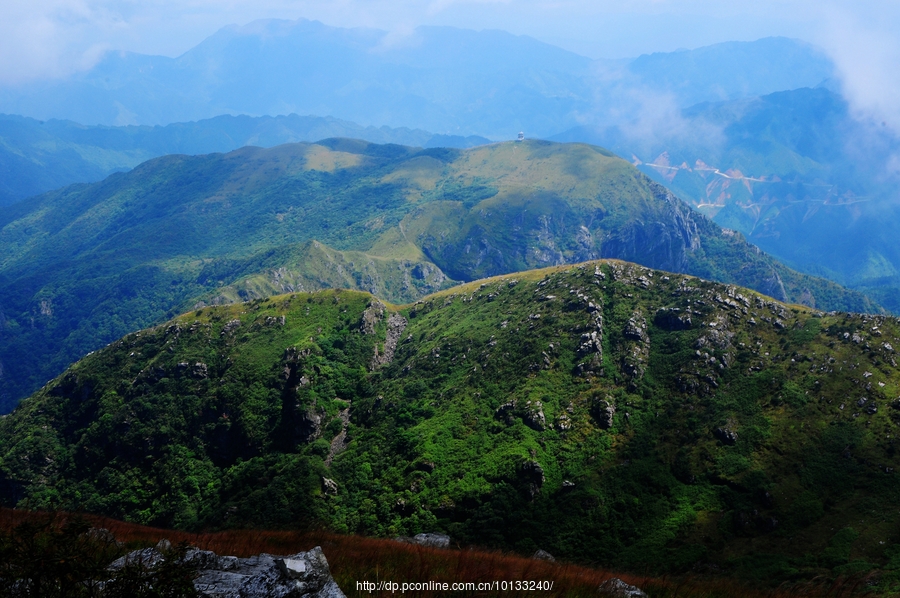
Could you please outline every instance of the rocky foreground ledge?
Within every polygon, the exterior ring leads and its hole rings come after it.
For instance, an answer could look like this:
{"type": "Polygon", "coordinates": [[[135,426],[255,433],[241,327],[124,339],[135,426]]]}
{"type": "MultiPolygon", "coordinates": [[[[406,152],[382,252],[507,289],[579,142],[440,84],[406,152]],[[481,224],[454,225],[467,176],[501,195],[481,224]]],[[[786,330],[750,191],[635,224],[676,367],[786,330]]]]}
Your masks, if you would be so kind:
{"type": "MultiPolygon", "coordinates": [[[[183,563],[196,568],[198,575],[194,580],[194,587],[203,598],[346,598],[332,577],[327,560],[320,547],[316,547],[309,551],[286,556],[263,554],[247,558],[220,556],[211,551],[191,549],[183,556],[183,563]]],[[[154,569],[165,560],[170,544],[163,539],[157,547],[134,551],[112,563],[110,569],[118,569],[131,565],[138,565],[148,569],[154,569]]]]}
{"type": "MultiPolygon", "coordinates": [[[[286,556],[269,555],[265,553],[247,558],[220,556],[211,551],[191,549],[178,558],[179,562],[196,571],[198,576],[192,582],[201,598],[346,598],[332,577],[327,560],[319,546],[309,551],[286,556]]],[[[114,561],[108,569],[115,571],[130,566],[136,566],[147,571],[157,569],[173,554],[171,544],[163,539],[156,547],[134,551],[114,561]]],[[[609,578],[597,588],[599,595],[614,598],[649,598],[640,588],[628,584],[617,578],[609,578]]],[[[450,537],[440,534],[420,534],[413,538],[397,538],[401,541],[434,548],[446,548],[450,537]]],[[[547,559],[542,555],[533,558],[547,559]]]]}

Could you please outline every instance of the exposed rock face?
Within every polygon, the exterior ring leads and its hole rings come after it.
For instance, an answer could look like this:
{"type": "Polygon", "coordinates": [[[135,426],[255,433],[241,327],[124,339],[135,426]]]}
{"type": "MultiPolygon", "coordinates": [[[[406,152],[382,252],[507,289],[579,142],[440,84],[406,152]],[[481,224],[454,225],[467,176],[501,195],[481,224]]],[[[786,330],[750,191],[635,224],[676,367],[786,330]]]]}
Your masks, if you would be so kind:
{"type": "Polygon", "coordinates": [[[267,326],[285,326],[286,322],[286,317],[283,315],[279,317],[266,317],[263,323],[267,326]]]}
{"type": "Polygon", "coordinates": [[[295,387],[302,384],[302,368],[304,360],[311,354],[309,349],[298,350],[297,348],[292,346],[287,348],[284,353],[282,360],[284,365],[283,369],[284,377],[287,382],[289,387],[295,387]]]}
{"type": "Polygon", "coordinates": [[[199,379],[204,379],[208,377],[208,365],[202,362],[198,362],[194,364],[191,373],[192,377],[199,379]]]}
{"type": "MultiPolygon", "coordinates": [[[[415,279],[425,281],[429,281],[431,286],[437,290],[444,282],[448,280],[445,274],[438,267],[431,263],[427,262],[418,262],[407,272],[415,279]]],[[[405,266],[409,262],[404,262],[405,266]]]]}
{"type": "Polygon", "coordinates": [[[231,334],[238,328],[242,325],[241,321],[238,319],[233,319],[226,324],[223,328],[221,335],[223,336],[231,334]]]}
{"type": "Polygon", "coordinates": [[[400,536],[395,538],[395,541],[435,548],[449,548],[450,544],[450,538],[448,535],[437,533],[421,533],[412,537],[400,536]]]}
{"type": "Polygon", "coordinates": [[[607,429],[611,427],[615,413],[615,406],[607,400],[601,399],[595,399],[591,407],[591,413],[599,426],[604,429],[607,429]]]}
{"type": "Polygon", "coordinates": [[[437,533],[420,533],[413,537],[415,543],[424,546],[439,548],[448,548],[450,543],[450,537],[446,535],[437,533]]]}
{"type": "Polygon", "coordinates": [[[544,471],[540,464],[536,461],[531,460],[525,462],[520,466],[518,471],[520,480],[525,483],[527,492],[532,499],[539,493],[545,480],[544,471]]]}
{"type": "Polygon", "coordinates": [[[328,495],[338,495],[338,484],[332,479],[322,477],[322,483],[324,492],[328,495]]]}
{"type": "Polygon", "coordinates": [[[386,309],[385,305],[377,300],[373,300],[361,316],[360,325],[360,329],[363,334],[374,334],[376,325],[383,319],[386,309]]]}
{"type": "MultiPolygon", "coordinates": [[[[309,551],[287,556],[263,554],[248,558],[240,558],[232,556],[219,556],[210,551],[190,550],[184,557],[186,562],[197,567],[198,575],[194,581],[194,587],[202,598],[341,598],[345,596],[331,576],[327,561],[319,546],[309,551]]],[[[156,547],[132,552],[111,564],[110,569],[122,568],[126,563],[139,563],[148,568],[153,568],[166,558],[156,547]]]]}
{"type": "Polygon", "coordinates": [[[325,460],[326,467],[330,467],[334,458],[345,450],[348,444],[347,437],[347,429],[350,419],[350,401],[347,401],[348,407],[339,411],[339,418],[342,424],[341,430],[332,440],[330,444],[329,452],[325,460]]]}
{"type": "Polygon", "coordinates": [[[382,353],[379,353],[377,343],[370,369],[374,369],[380,366],[389,364],[393,359],[394,353],[404,331],[408,323],[404,317],[397,313],[393,313],[388,317],[386,338],[382,353]]]}
{"type": "Polygon", "coordinates": [[[117,570],[122,568],[129,564],[139,564],[148,569],[154,568],[165,559],[160,549],[166,548],[162,540],[155,548],[148,548],[137,550],[117,559],[110,564],[108,570],[117,570]]]}
{"type": "Polygon", "coordinates": [[[671,331],[686,330],[692,328],[692,321],[690,312],[684,311],[677,308],[662,308],[657,311],[653,322],[660,328],[671,331]]]}
{"type": "Polygon", "coordinates": [[[526,410],[523,417],[524,424],[537,431],[543,431],[546,427],[546,420],[541,401],[528,401],[526,405],[526,410]]]}
{"type": "Polygon", "coordinates": [[[626,324],[623,331],[623,336],[626,345],[621,364],[622,371],[633,381],[642,378],[649,362],[650,344],[646,319],[641,311],[636,310],[626,324]]]}
{"type": "Polygon", "coordinates": [[[619,598],[648,598],[647,594],[637,587],[626,583],[618,578],[610,578],[602,583],[599,587],[598,590],[601,595],[619,598]]]}
{"type": "MultiPolygon", "coordinates": [[[[326,558],[320,548],[316,547],[310,551],[283,557],[263,554],[245,559],[230,557],[218,557],[210,552],[201,566],[200,573],[194,584],[200,596],[211,598],[344,598],[343,593],[331,576],[326,558]]],[[[194,554],[207,551],[195,551],[194,554]]]]}
{"type": "Polygon", "coordinates": [[[299,442],[304,443],[308,443],[317,439],[321,436],[323,424],[325,416],[324,412],[320,409],[311,406],[303,410],[299,411],[295,418],[293,430],[295,439],[299,442]]]}
{"type": "Polygon", "coordinates": [[[780,301],[787,301],[788,299],[787,293],[782,279],[777,271],[773,267],[768,276],[762,281],[757,290],[780,301]]]}
{"type": "Polygon", "coordinates": [[[551,562],[555,562],[555,557],[551,554],[543,549],[539,549],[532,555],[532,559],[539,560],[543,560],[551,562]]]}
{"type": "Polygon", "coordinates": [[[647,335],[647,324],[645,319],[640,311],[635,311],[632,316],[627,322],[623,332],[624,336],[628,339],[641,342],[643,343],[648,341],[649,339],[647,335]]]}
{"type": "MultiPolygon", "coordinates": [[[[591,318],[586,331],[581,335],[577,351],[578,358],[586,358],[586,360],[578,364],[577,369],[579,373],[583,373],[598,370],[602,362],[603,318],[599,299],[595,302],[582,292],[576,292],[576,298],[586,305],[591,318]]],[[[595,277],[601,279],[605,276],[599,269],[595,269],[595,277]]]]}
{"type": "Polygon", "coordinates": [[[719,427],[714,430],[714,436],[724,444],[731,445],[735,445],[737,441],[738,437],[736,432],[726,427],[719,427]]]}
{"type": "Polygon", "coordinates": [[[514,400],[503,404],[495,410],[495,416],[508,425],[512,425],[517,418],[521,418],[524,424],[537,431],[541,431],[545,430],[547,426],[546,417],[543,410],[543,403],[537,400],[533,401],[529,400],[523,406],[514,400]]]}
{"type": "Polygon", "coordinates": [[[700,247],[700,233],[694,216],[689,207],[660,186],[654,185],[654,194],[666,203],[665,210],[659,220],[648,222],[638,220],[614,230],[603,240],[602,258],[614,258],[640,263],[651,267],[669,271],[682,272],[687,270],[688,262],[688,255],[700,247]]]}

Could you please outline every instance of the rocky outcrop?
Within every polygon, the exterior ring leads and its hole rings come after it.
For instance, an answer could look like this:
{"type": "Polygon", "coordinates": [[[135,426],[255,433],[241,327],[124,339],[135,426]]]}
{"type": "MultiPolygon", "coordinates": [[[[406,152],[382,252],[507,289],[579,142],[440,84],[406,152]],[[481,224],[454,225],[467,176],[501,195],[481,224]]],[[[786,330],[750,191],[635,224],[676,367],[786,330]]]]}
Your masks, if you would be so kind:
{"type": "Polygon", "coordinates": [[[291,346],[285,350],[282,358],[284,378],[287,382],[288,387],[304,386],[308,383],[308,379],[304,383],[303,370],[304,361],[310,356],[310,349],[299,350],[295,347],[291,346]]]}
{"type": "Polygon", "coordinates": [[[375,351],[370,368],[374,370],[378,367],[389,364],[393,359],[395,350],[408,323],[404,317],[397,313],[394,313],[389,316],[387,323],[387,331],[383,351],[379,353],[378,344],[375,347],[375,351]]]}
{"type": "Polygon", "coordinates": [[[642,378],[649,362],[650,350],[650,342],[647,323],[643,313],[639,310],[635,310],[627,322],[622,333],[625,344],[621,365],[621,369],[632,382],[631,387],[634,381],[642,378]]]}
{"type": "MultiPolygon", "coordinates": [[[[603,319],[601,303],[599,298],[595,300],[580,292],[576,292],[575,297],[585,305],[590,315],[590,320],[586,331],[581,335],[577,350],[577,357],[583,360],[576,367],[576,372],[582,374],[599,370],[601,366],[603,353],[602,347],[603,333],[603,319]]],[[[605,276],[597,266],[594,275],[597,280],[602,280],[605,276]]]]}
{"type": "Polygon", "coordinates": [[[683,311],[678,308],[661,308],[655,313],[654,322],[660,329],[671,331],[686,330],[691,328],[693,324],[690,311],[683,311]]]}
{"type": "Polygon", "coordinates": [[[738,439],[737,433],[733,430],[727,427],[719,427],[714,430],[713,435],[724,444],[732,446],[736,444],[738,439]]]}
{"type": "Polygon", "coordinates": [[[187,363],[183,362],[177,364],[178,374],[186,374],[195,379],[206,379],[209,375],[208,364],[201,362],[197,362],[192,366],[187,363]]]}
{"type": "Polygon", "coordinates": [[[523,483],[530,498],[534,499],[540,492],[545,479],[544,470],[538,462],[533,460],[529,460],[521,464],[518,469],[518,474],[519,480],[523,483]]]}
{"type": "Polygon", "coordinates": [[[518,417],[529,427],[536,431],[542,431],[546,429],[547,424],[542,402],[538,400],[530,400],[521,405],[514,400],[503,404],[495,410],[495,416],[508,425],[512,425],[518,417]]]}
{"type": "Polygon", "coordinates": [[[415,543],[424,546],[439,548],[448,548],[450,544],[450,537],[444,534],[434,533],[420,533],[413,537],[415,543]]]}
{"type": "Polygon", "coordinates": [[[622,334],[628,339],[644,343],[648,342],[649,338],[647,335],[647,324],[643,314],[639,311],[635,311],[627,322],[622,334]]]}
{"type": "MultiPolygon", "coordinates": [[[[185,563],[196,567],[197,576],[194,580],[194,586],[200,597],[207,598],[344,598],[344,594],[331,576],[328,563],[320,547],[316,547],[309,551],[286,556],[263,554],[248,558],[215,555],[212,551],[189,550],[183,558],[185,563]]],[[[148,569],[153,569],[166,559],[166,553],[159,548],[149,548],[130,553],[111,564],[109,568],[113,570],[136,563],[148,569]]]]}
{"type": "Polygon", "coordinates": [[[242,325],[240,319],[232,319],[224,326],[221,332],[221,336],[232,335],[234,334],[234,331],[242,325]]]}
{"type": "Polygon", "coordinates": [[[333,479],[322,477],[322,487],[325,494],[335,496],[338,494],[338,484],[333,479]]]}
{"type": "Polygon", "coordinates": [[[347,408],[340,410],[338,417],[342,425],[341,430],[331,441],[328,454],[325,460],[326,467],[330,467],[334,458],[345,450],[348,445],[347,430],[350,419],[350,401],[346,401],[347,408]]]}
{"type": "Polygon", "coordinates": [[[653,185],[654,196],[664,204],[653,220],[635,220],[610,231],[602,244],[602,257],[619,259],[642,264],[654,268],[676,272],[683,272],[688,270],[689,255],[699,248],[701,236],[696,220],[689,207],[660,186],[653,185]]]}
{"type": "Polygon", "coordinates": [[[361,317],[359,325],[360,331],[364,334],[374,334],[377,324],[383,319],[386,309],[385,305],[379,301],[373,300],[364,311],[361,317]]]}
{"type": "Polygon", "coordinates": [[[310,443],[317,439],[321,436],[323,425],[325,422],[325,413],[321,408],[317,408],[313,406],[308,407],[297,411],[294,415],[293,436],[298,442],[305,443],[310,443]]]}
{"type": "Polygon", "coordinates": [[[395,541],[434,548],[449,548],[450,544],[450,536],[438,533],[421,533],[412,537],[400,536],[396,537],[395,541]]]}
{"type": "Polygon", "coordinates": [[[592,403],[591,408],[591,414],[599,426],[604,429],[609,429],[612,425],[615,412],[615,405],[608,400],[596,398],[592,403]]]}
{"type": "Polygon", "coordinates": [[[781,301],[788,301],[788,295],[781,277],[777,270],[773,267],[770,267],[768,275],[763,278],[755,288],[760,292],[781,301]]]}
{"type": "Polygon", "coordinates": [[[620,579],[616,578],[610,578],[602,583],[598,589],[599,593],[604,596],[608,596],[612,598],[648,598],[647,594],[637,587],[626,583],[620,579]]]}
{"type": "Polygon", "coordinates": [[[529,427],[537,431],[543,431],[546,427],[546,419],[543,410],[543,405],[541,401],[534,400],[536,401],[528,401],[523,416],[523,422],[529,427]]]}

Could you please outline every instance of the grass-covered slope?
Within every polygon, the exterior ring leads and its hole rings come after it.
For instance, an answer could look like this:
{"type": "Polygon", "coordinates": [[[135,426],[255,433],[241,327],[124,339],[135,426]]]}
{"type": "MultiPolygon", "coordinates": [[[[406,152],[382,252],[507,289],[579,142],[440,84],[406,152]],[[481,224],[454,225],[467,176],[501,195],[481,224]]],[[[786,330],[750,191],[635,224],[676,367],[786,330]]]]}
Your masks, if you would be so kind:
{"type": "Polygon", "coordinates": [[[613,257],[754,288],[773,297],[833,309],[864,311],[876,309],[865,297],[819,279],[795,273],[698,214],[625,162],[602,149],[586,145],[542,142],[502,143],[465,150],[415,148],[336,138],[316,144],[291,144],[268,149],[246,148],[227,154],[165,156],[92,185],[72,186],[0,209],[0,411],[6,410],[80,356],[137,329],[155,324],[197,304],[340,286],[371,291],[391,301],[406,302],[444,287],[449,279],[464,281],[503,273],[603,257],[613,257]]]}
{"type": "Polygon", "coordinates": [[[539,547],[559,556],[637,570],[720,570],[775,579],[882,569],[885,585],[895,580],[899,482],[894,467],[900,385],[894,347],[900,347],[900,324],[892,317],[824,313],[776,302],[751,291],[611,260],[516,274],[455,287],[401,308],[387,305],[360,291],[331,291],[286,295],[193,311],[155,328],[132,334],[85,358],[0,420],[0,460],[5,498],[28,508],[79,508],[141,522],[182,527],[326,525],[337,531],[393,536],[441,529],[461,541],[531,551],[539,547]]]}

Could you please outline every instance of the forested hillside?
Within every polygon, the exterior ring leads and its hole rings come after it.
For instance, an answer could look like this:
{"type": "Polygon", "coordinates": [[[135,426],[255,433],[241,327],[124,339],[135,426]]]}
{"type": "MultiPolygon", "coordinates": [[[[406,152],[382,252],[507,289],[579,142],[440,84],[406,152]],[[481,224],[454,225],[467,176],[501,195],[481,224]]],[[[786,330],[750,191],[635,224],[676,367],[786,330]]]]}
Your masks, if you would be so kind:
{"type": "Polygon", "coordinates": [[[561,557],[639,571],[720,571],[774,581],[881,569],[881,584],[895,583],[897,511],[889,508],[900,491],[893,463],[900,391],[895,349],[900,343],[900,326],[894,317],[833,314],[783,304],[748,290],[611,260],[496,277],[441,292],[405,306],[392,306],[358,290],[299,293],[192,311],[154,328],[129,335],[79,362],[0,421],[0,463],[7,500],[29,508],[79,508],[145,523],[182,528],[325,525],[337,531],[391,536],[441,530],[462,542],[531,552],[540,547],[561,557]]]}

